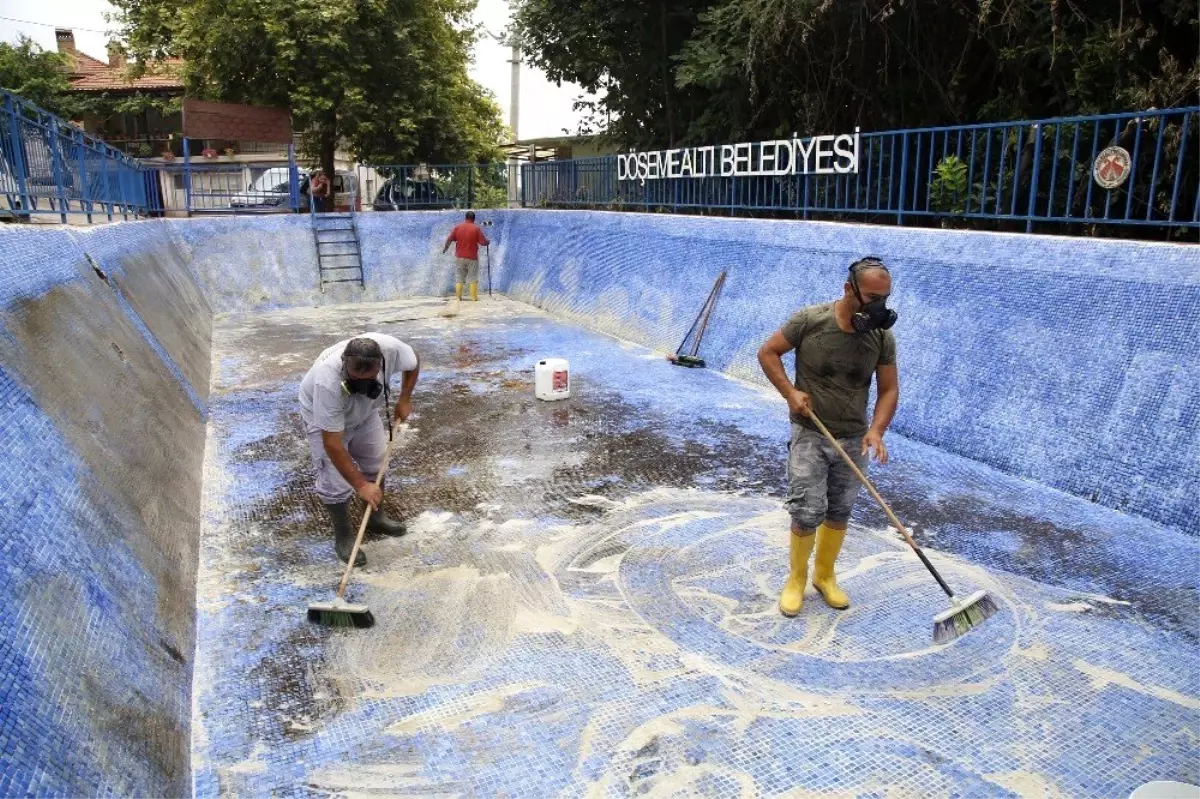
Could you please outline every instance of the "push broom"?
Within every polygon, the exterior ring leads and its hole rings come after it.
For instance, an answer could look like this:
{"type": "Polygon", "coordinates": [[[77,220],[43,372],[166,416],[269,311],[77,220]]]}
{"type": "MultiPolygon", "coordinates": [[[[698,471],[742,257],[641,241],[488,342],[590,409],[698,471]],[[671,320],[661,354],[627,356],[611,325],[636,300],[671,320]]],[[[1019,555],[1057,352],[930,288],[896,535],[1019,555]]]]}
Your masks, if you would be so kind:
{"type": "Polygon", "coordinates": [[[809,416],[854,472],[904,538],[950,599],[952,607],[936,615],[933,620],[933,639],[936,644],[948,643],[980,625],[997,612],[998,608],[994,600],[983,591],[977,591],[962,601],[955,595],[872,484],[819,419],[810,411],[809,416]]]}
{"type": "Polygon", "coordinates": [[[705,360],[698,356],[699,347],[710,317],[726,277],[726,272],[722,271],[717,278],[700,312],[675,353],[668,354],[667,359],[673,364],[690,368],[704,368],[706,364],[705,360]],[[681,349],[695,330],[696,334],[690,353],[683,353],[681,349]]]}
{"type": "MultiPolygon", "coordinates": [[[[307,610],[307,621],[322,625],[343,628],[371,628],[375,622],[373,615],[366,605],[349,603],[343,598],[372,510],[371,506],[367,503],[359,528],[342,580],[332,601],[311,603],[307,610]]],[[[393,427],[374,485],[380,486],[388,465],[393,444],[397,437],[396,433],[403,425],[398,424],[393,427]]]]}

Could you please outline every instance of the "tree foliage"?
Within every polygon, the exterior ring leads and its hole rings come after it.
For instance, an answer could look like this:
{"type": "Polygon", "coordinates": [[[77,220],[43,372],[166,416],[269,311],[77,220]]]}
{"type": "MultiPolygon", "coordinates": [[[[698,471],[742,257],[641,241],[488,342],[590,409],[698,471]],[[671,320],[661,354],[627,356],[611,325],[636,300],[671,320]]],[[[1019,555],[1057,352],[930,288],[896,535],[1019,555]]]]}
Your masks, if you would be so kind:
{"type": "Polygon", "coordinates": [[[571,81],[602,97],[598,102],[583,101],[579,105],[590,112],[582,132],[602,129],[627,144],[674,143],[687,135],[698,115],[702,114],[709,92],[678,84],[676,60],[697,26],[699,14],[712,3],[701,0],[521,0],[515,20],[515,31],[521,40],[526,57],[556,81],[571,81]]]}
{"type": "Polygon", "coordinates": [[[521,0],[516,23],[532,61],[558,80],[573,80],[602,96],[595,103],[596,118],[617,117],[606,131],[622,145],[699,143],[862,128],[869,130],[1141,109],[1195,103],[1200,82],[1196,48],[1200,31],[1200,0],[846,0],[521,0]]]}
{"type": "Polygon", "coordinates": [[[70,85],[66,72],[68,65],[67,59],[57,52],[44,50],[37,43],[25,36],[20,36],[15,44],[0,42],[0,86],[49,111],[69,117],[76,113],[76,107],[68,93],[70,85]]]}
{"type": "Polygon", "coordinates": [[[304,152],[331,171],[335,146],[343,141],[356,157],[378,163],[475,162],[495,157],[502,130],[499,109],[488,92],[468,78],[467,67],[476,33],[468,26],[475,0],[116,0],[129,50],[142,64],[169,56],[184,58],[184,79],[189,95],[201,98],[290,108],[295,128],[304,131],[304,152]]]}

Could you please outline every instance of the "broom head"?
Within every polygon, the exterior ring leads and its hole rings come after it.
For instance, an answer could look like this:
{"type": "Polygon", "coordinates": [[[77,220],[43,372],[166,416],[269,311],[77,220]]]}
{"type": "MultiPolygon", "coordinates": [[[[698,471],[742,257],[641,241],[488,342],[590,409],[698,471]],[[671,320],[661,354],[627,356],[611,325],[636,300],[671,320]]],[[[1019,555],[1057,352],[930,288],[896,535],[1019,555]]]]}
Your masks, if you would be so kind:
{"type": "Polygon", "coordinates": [[[354,628],[363,629],[372,627],[375,622],[374,617],[366,605],[348,603],[339,597],[330,602],[320,603],[313,603],[308,606],[307,615],[308,621],[321,625],[342,628],[354,628]]]}
{"type": "Polygon", "coordinates": [[[946,644],[980,625],[997,612],[998,608],[994,600],[983,591],[978,591],[963,601],[954,600],[954,606],[934,617],[933,632],[934,644],[946,644]]]}
{"type": "Polygon", "coordinates": [[[706,364],[705,360],[697,356],[682,354],[676,354],[672,356],[668,356],[669,360],[676,365],[691,368],[705,368],[706,364]]]}

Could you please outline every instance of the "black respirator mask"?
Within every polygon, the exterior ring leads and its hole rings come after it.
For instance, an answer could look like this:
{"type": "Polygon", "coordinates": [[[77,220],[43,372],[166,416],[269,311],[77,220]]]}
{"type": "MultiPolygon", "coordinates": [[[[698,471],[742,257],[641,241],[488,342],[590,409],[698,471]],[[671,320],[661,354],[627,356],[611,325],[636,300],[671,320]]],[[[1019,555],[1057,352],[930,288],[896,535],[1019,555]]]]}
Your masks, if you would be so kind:
{"type": "Polygon", "coordinates": [[[377,398],[380,394],[382,390],[381,384],[374,378],[348,378],[343,382],[350,394],[365,394],[368,398],[373,399],[377,398]]]}
{"type": "MultiPolygon", "coordinates": [[[[363,394],[372,400],[378,397],[383,392],[384,386],[375,378],[350,378],[344,366],[344,378],[342,384],[344,389],[351,394],[363,394]]],[[[386,363],[381,361],[380,373],[385,373],[386,363]]]]}
{"type": "Polygon", "coordinates": [[[877,329],[886,330],[892,327],[896,322],[898,317],[895,311],[886,307],[886,298],[878,299],[868,303],[863,300],[857,281],[857,271],[861,268],[877,268],[889,271],[880,259],[872,257],[868,257],[860,260],[850,266],[850,282],[856,298],[862,306],[851,318],[851,324],[857,333],[864,334],[877,329]]]}

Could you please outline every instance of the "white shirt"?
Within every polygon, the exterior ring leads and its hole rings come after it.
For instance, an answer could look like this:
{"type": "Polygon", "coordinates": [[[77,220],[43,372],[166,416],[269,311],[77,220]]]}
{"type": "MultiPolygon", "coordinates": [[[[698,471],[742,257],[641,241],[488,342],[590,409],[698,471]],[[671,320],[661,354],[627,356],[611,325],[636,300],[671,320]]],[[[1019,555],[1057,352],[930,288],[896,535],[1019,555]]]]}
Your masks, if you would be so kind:
{"type": "MultiPolygon", "coordinates": [[[[350,338],[325,349],[301,381],[299,392],[301,415],[307,426],[329,432],[342,432],[348,428],[353,429],[366,422],[382,408],[385,400],[384,392],[373,400],[364,394],[352,394],[343,384],[347,377],[343,370],[342,355],[350,338]]],[[[377,333],[364,333],[353,338],[370,338],[378,343],[383,354],[384,363],[376,380],[389,386],[391,378],[398,373],[416,370],[418,363],[417,356],[409,345],[389,335],[377,333]]]]}

